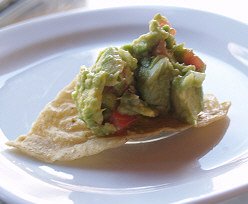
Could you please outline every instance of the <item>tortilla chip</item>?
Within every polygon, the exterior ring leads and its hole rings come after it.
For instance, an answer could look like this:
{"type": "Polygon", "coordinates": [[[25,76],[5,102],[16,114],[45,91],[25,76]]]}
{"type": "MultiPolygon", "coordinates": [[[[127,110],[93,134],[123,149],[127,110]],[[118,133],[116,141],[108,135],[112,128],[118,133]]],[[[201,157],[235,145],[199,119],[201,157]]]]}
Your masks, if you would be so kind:
{"type": "MultiPolygon", "coordinates": [[[[7,145],[15,147],[25,153],[38,159],[48,162],[72,160],[99,153],[107,149],[114,148],[122,145],[131,140],[138,140],[149,137],[149,138],[154,137],[163,133],[168,133],[172,134],[182,131],[191,127],[190,125],[183,123],[172,118],[159,117],[155,118],[143,118],[131,126],[127,132],[120,134],[107,137],[97,137],[88,129],[83,121],[79,119],[77,110],[71,96],[73,90],[76,83],[74,79],[69,85],[59,92],[55,100],[47,104],[34,123],[30,131],[27,135],[21,135],[14,141],[7,141],[7,145]]],[[[204,104],[204,110],[199,115],[198,127],[205,126],[226,116],[230,105],[230,102],[219,103],[215,97],[211,95],[206,95],[204,104]]]]}

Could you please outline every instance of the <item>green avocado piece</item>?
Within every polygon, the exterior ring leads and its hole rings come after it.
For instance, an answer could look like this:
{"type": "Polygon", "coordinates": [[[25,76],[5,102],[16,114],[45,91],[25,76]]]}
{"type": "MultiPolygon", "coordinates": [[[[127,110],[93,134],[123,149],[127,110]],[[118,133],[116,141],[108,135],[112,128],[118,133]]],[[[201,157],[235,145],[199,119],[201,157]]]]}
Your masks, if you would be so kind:
{"type": "Polygon", "coordinates": [[[189,72],[187,71],[193,70],[191,71],[195,71],[195,69],[196,69],[194,65],[187,65],[176,62],[177,63],[172,62],[172,64],[175,70],[176,69],[181,73],[179,74],[183,76],[187,73],[189,72]]]}
{"type": "Polygon", "coordinates": [[[90,129],[97,135],[107,135],[115,132],[116,130],[115,126],[111,124],[103,121],[114,108],[116,105],[119,95],[123,93],[125,89],[125,87],[132,83],[133,83],[133,74],[132,70],[136,69],[137,65],[137,60],[131,56],[131,54],[124,50],[117,48],[113,47],[109,47],[102,51],[99,55],[97,59],[95,64],[90,68],[82,67],[78,76],[77,84],[73,93],[72,92],[72,97],[75,102],[77,108],[79,112],[79,118],[83,120],[90,129]],[[107,91],[111,86],[115,93],[113,93],[107,91]]]}
{"type": "MultiPolygon", "coordinates": [[[[102,51],[99,55],[94,65],[90,68],[82,67],[78,76],[76,88],[72,94],[73,101],[74,100],[79,113],[79,118],[83,120],[86,124],[95,134],[99,136],[112,134],[117,130],[115,126],[107,122],[112,113],[120,103],[120,109],[124,110],[123,106],[129,106],[123,102],[126,97],[124,93],[134,84],[134,73],[133,73],[137,66],[137,60],[127,51],[115,47],[111,47],[102,51]]],[[[135,103],[133,109],[136,114],[150,115],[153,113],[147,113],[148,111],[152,112],[152,110],[143,102],[138,98],[133,101],[133,97],[130,103],[135,103]]],[[[131,109],[127,114],[134,114],[131,109]]]]}
{"type": "Polygon", "coordinates": [[[86,67],[81,67],[80,73],[78,76],[77,86],[76,84],[75,90],[72,94],[72,97],[75,102],[77,108],[79,112],[79,118],[83,120],[92,131],[98,135],[104,135],[112,133],[116,131],[116,129],[112,124],[106,123],[102,125],[103,121],[103,116],[101,107],[102,99],[102,94],[104,86],[108,77],[107,73],[103,71],[100,71],[97,73],[90,72],[86,67]]]}
{"type": "Polygon", "coordinates": [[[177,118],[187,123],[194,125],[197,123],[197,117],[200,111],[202,111],[203,107],[203,97],[202,84],[205,78],[205,74],[203,73],[197,72],[190,70],[183,76],[180,75],[175,77],[172,82],[171,93],[171,99],[173,108],[173,112],[177,118]]]}
{"type": "Polygon", "coordinates": [[[122,81],[122,76],[119,74],[123,72],[124,68],[132,70],[136,69],[137,65],[137,60],[131,56],[128,52],[122,49],[119,49],[115,47],[110,47],[108,48],[107,48],[101,52],[100,53],[96,61],[96,63],[89,69],[93,72],[96,73],[100,71],[104,71],[108,74],[105,86],[114,86],[120,82],[122,81]]]}
{"type": "Polygon", "coordinates": [[[157,116],[158,114],[159,113],[155,110],[151,108],[143,101],[139,98],[139,96],[133,93],[131,93],[128,91],[126,91],[123,95],[120,100],[120,104],[118,107],[118,111],[123,114],[131,115],[135,115],[139,114],[144,116],[153,117],[157,116]]]}
{"type": "Polygon", "coordinates": [[[183,63],[183,57],[186,51],[186,48],[185,48],[183,43],[179,44],[178,44],[174,46],[172,50],[173,50],[174,55],[176,62],[183,63]]]}
{"type": "Polygon", "coordinates": [[[202,84],[205,77],[205,64],[197,66],[201,60],[190,50],[184,47],[184,44],[176,44],[175,37],[175,30],[171,28],[166,18],[158,14],[150,21],[149,28],[149,32],[136,39],[131,43],[120,48],[110,47],[100,52],[94,65],[88,68],[82,67],[80,71],[75,89],[72,95],[79,113],[79,116],[94,133],[99,136],[110,135],[119,129],[109,122],[115,111],[117,111],[121,114],[132,115],[140,115],[150,117],[156,117],[157,115],[172,114],[177,118],[187,123],[195,125],[197,121],[197,117],[203,107],[203,97],[202,84]]]}
{"type": "Polygon", "coordinates": [[[150,23],[149,26],[149,33],[141,35],[138,39],[135,39],[132,43],[128,45],[124,45],[122,48],[129,51],[135,58],[139,59],[147,56],[152,52],[154,48],[160,41],[164,41],[169,37],[169,33],[167,32],[162,28],[160,26],[158,21],[153,19],[150,23]]]}
{"type": "Polygon", "coordinates": [[[137,70],[136,78],[137,84],[137,88],[139,91],[141,97],[146,103],[159,110],[163,114],[167,114],[170,109],[170,94],[171,82],[175,76],[179,74],[179,71],[175,69],[167,57],[157,56],[150,63],[148,59],[143,60],[140,67],[137,70]]]}
{"type": "MultiPolygon", "coordinates": [[[[185,54],[190,52],[194,54],[197,57],[194,53],[193,50],[186,48],[185,47],[183,43],[182,44],[178,44],[173,46],[172,50],[174,59],[174,61],[180,64],[184,64],[185,56],[185,54]]],[[[206,65],[203,63],[201,67],[198,68],[198,72],[200,72],[204,73],[206,68],[206,65]]],[[[193,65],[188,65],[191,66],[195,66],[193,65]]]]}

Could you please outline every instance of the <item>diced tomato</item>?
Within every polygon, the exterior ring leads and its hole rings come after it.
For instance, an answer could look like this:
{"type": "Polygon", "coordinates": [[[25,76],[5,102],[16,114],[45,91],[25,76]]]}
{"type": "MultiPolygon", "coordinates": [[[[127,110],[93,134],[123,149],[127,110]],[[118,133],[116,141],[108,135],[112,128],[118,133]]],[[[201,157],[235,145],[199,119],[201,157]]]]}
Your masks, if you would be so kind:
{"type": "Polygon", "coordinates": [[[125,129],[126,128],[134,122],[137,118],[136,116],[132,116],[124,114],[122,114],[117,111],[116,111],[114,112],[113,112],[110,118],[110,123],[111,123],[119,130],[125,129]]]}
{"type": "Polygon", "coordinates": [[[196,67],[196,71],[202,71],[204,69],[205,65],[202,60],[191,51],[189,51],[187,50],[184,55],[183,58],[183,62],[187,65],[194,65],[196,67]]]}
{"type": "Polygon", "coordinates": [[[161,19],[159,22],[159,26],[162,27],[165,25],[169,25],[170,27],[170,23],[165,19],[161,19]]]}
{"type": "Polygon", "coordinates": [[[173,28],[171,28],[169,32],[171,35],[175,36],[176,34],[176,30],[173,28]]]}
{"type": "Polygon", "coordinates": [[[159,26],[162,27],[166,25],[168,25],[170,27],[170,31],[168,32],[172,35],[175,35],[176,34],[176,30],[173,28],[172,27],[170,23],[166,20],[165,19],[161,19],[159,22],[159,26]]]}
{"type": "Polygon", "coordinates": [[[157,56],[158,55],[163,55],[167,56],[168,55],[166,47],[166,42],[162,40],[158,43],[158,44],[156,48],[154,49],[153,54],[153,55],[157,56]]]}

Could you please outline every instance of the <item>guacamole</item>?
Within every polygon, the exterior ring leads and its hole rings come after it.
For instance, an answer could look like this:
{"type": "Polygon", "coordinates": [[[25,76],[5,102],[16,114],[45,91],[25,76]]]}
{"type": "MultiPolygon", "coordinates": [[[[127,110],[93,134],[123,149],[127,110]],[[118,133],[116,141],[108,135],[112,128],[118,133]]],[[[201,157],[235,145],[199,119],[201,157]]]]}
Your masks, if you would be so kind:
{"type": "Polygon", "coordinates": [[[125,130],[137,120],[141,120],[145,117],[170,116],[189,124],[196,125],[198,115],[203,109],[203,97],[202,84],[205,78],[205,65],[199,57],[195,55],[192,50],[185,48],[184,44],[177,44],[175,38],[176,31],[171,26],[167,19],[157,13],[151,21],[149,27],[149,32],[139,37],[129,44],[119,47],[109,47],[100,52],[98,57],[94,65],[88,68],[82,66],[77,78],[77,82],[72,97],[79,113],[79,118],[84,121],[87,126],[92,132],[98,136],[104,136],[113,134],[125,130]]]}

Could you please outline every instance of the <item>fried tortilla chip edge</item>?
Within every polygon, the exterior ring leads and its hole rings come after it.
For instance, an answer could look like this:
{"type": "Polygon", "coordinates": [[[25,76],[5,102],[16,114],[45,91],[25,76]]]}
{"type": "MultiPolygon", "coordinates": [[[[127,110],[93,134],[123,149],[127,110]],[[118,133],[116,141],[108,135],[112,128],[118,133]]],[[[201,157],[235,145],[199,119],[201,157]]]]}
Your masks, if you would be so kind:
{"type": "MultiPolygon", "coordinates": [[[[74,160],[86,156],[97,154],[105,150],[117,147],[124,145],[127,141],[132,140],[155,136],[164,133],[174,131],[183,131],[193,126],[182,124],[182,126],[177,128],[164,127],[152,132],[142,133],[128,132],[127,136],[101,137],[97,137],[92,134],[81,120],[77,119],[77,115],[75,111],[75,106],[71,98],[71,93],[74,89],[75,83],[74,79],[70,84],[60,91],[54,100],[46,105],[42,112],[39,115],[36,121],[34,122],[30,131],[27,135],[21,135],[14,141],[9,141],[5,144],[16,148],[25,153],[40,160],[47,162],[61,161],[74,160]],[[64,117],[63,113],[67,113],[69,119],[71,116],[71,120],[67,120],[67,117],[64,117]],[[75,121],[70,125],[68,125],[71,121],[75,121]],[[59,119],[61,121],[55,121],[59,119]]],[[[200,127],[205,126],[220,119],[225,117],[231,104],[229,102],[219,103],[213,95],[206,95],[205,98],[204,111],[199,114],[199,120],[196,127],[200,127]]]]}

